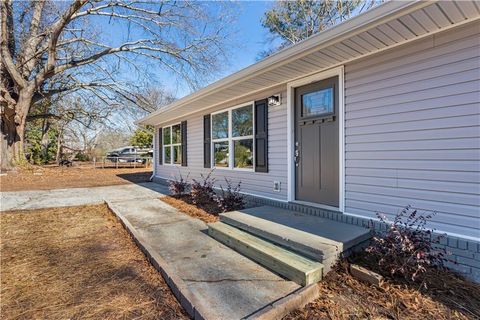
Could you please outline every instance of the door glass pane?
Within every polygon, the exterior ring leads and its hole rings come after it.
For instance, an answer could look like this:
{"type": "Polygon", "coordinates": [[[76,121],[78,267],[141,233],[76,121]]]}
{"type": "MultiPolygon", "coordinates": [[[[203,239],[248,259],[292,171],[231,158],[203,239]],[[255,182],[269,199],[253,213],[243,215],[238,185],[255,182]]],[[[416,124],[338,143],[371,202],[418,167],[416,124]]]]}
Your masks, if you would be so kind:
{"type": "Polygon", "coordinates": [[[163,143],[164,145],[168,145],[171,144],[171,135],[170,133],[171,127],[168,127],[163,129],[163,143]]]}
{"type": "Polygon", "coordinates": [[[238,140],[234,141],[234,166],[237,168],[253,168],[253,139],[246,139],[244,140],[238,140]]]}
{"type": "Polygon", "coordinates": [[[174,146],[173,149],[173,163],[176,164],[181,164],[182,160],[182,157],[181,146],[174,146]]]}
{"type": "Polygon", "coordinates": [[[215,166],[218,167],[229,167],[229,160],[228,162],[229,156],[229,144],[226,140],[225,142],[220,142],[214,143],[214,152],[215,166]]]}
{"type": "Polygon", "coordinates": [[[327,88],[322,90],[309,93],[302,95],[302,116],[305,117],[311,116],[315,116],[332,113],[334,112],[334,103],[333,99],[334,95],[333,92],[333,88],[327,88]]]}
{"type": "Polygon", "coordinates": [[[222,112],[224,113],[214,114],[212,117],[212,135],[213,139],[219,139],[228,138],[228,112],[222,112]]]}
{"type": "Polygon", "coordinates": [[[233,137],[248,136],[253,134],[253,116],[252,105],[243,107],[232,110],[232,133],[233,137]]]}
{"type": "Polygon", "coordinates": [[[169,145],[168,147],[164,147],[164,163],[169,164],[171,163],[171,148],[169,145]]]}

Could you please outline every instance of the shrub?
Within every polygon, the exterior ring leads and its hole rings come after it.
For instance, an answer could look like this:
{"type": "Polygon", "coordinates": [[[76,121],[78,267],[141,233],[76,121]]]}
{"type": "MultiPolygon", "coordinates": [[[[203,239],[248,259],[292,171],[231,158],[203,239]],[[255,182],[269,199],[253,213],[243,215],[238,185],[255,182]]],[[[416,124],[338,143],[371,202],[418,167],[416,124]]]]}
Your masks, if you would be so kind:
{"type": "Polygon", "coordinates": [[[75,160],[85,162],[85,161],[89,161],[89,157],[86,153],[80,152],[78,152],[75,157],[75,160]]]}
{"type": "Polygon", "coordinates": [[[172,193],[175,196],[179,196],[185,194],[188,190],[190,186],[188,182],[189,173],[188,173],[186,178],[184,179],[181,173],[179,173],[179,179],[175,178],[174,179],[169,181],[169,189],[172,193]]]}
{"type": "Polygon", "coordinates": [[[240,181],[236,186],[232,186],[232,183],[226,177],[225,179],[227,187],[226,187],[225,191],[221,185],[221,191],[222,195],[216,198],[218,204],[222,211],[225,212],[243,209],[245,206],[245,197],[240,193],[241,185],[240,181]]]}
{"type": "Polygon", "coordinates": [[[211,177],[213,170],[211,170],[206,177],[202,173],[201,176],[202,181],[192,179],[191,189],[190,196],[191,194],[193,204],[198,205],[207,205],[215,202],[215,193],[213,188],[215,179],[211,177]]]}
{"type": "Polygon", "coordinates": [[[416,281],[419,275],[427,271],[427,267],[443,267],[444,257],[446,253],[444,249],[436,249],[434,244],[438,244],[442,236],[433,236],[432,231],[426,228],[426,224],[436,213],[425,215],[414,210],[409,205],[400,211],[395,217],[393,223],[389,223],[384,214],[376,213],[380,221],[385,227],[386,231],[380,232],[375,235],[372,242],[366,251],[374,255],[376,259],[381,272],[393,276],[400,276],[408,280],[416,281]]]}

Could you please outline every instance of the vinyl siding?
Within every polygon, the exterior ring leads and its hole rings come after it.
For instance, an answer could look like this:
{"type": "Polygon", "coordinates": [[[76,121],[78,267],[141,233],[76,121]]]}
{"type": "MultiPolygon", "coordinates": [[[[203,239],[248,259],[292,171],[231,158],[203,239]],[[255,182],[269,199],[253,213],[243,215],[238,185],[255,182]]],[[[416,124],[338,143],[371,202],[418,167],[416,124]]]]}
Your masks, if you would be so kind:
{"type": "Polygon", "coordinates": [[[286,96],[286,86],[280,86],[273,89],[236,101],[226,104],[198,113],[186,117],[178,120],[187,120],[187,139],[188,167],[184,167],[167,165],[160,165],[156,164],[156,176],[166,179],[170,179],[174,177],[178,177],[180,172],[184,177],[188,174],[190,174],[189,178],[199,179],[201,174],[206,175],[211,170],[203,168],[203,115],[238,105],[242,103],[265,98],[273,94],[281,93],[283,98],[281,106],[269,107],[268,122],[269,129],[268,139],[269,147],[268,151],[269,163],[269,173],[239,171],[237,170],[215,169],[213,175],[217,182],[216,186],[225,185],[224,177],[231,180],[235,184],[241,181],[241,186],[242,192],[280,200],[287,200],[287,144],[286,125],[287,121],[286,96]],[[273,182],[278,180],[281,184],[281,188],[280,192],[273,192],[273,182]]]}
{"type": "MultiPolygon", "coordinates": [[[[345,65],[345,212],[369,218],[379,211],[387,214],[390,218],[404,206],[410,205],[422,211],[437,212],[431,227],[444,232],[478,238],[480,233],[480,59],[479,22],[474,22],[345,65]]],[[[279,86],[273,89],[199,113],[192,114],[171,123],[188,120],[188,167],[181,167],[155,164],[157,177],[169,179],[182,173],[185,177],[190,172],[190,178],[197,178],[202,174],[207,174],[209,170],[203,168],[203,115],[242,103],[267,97],[282,92],[282,105],[269,108],[269,173],[244,172],[217,169],[214,176],[219,184],[224,184],[224,176],[235,182],[241,181],[243,192],[285,201],[287,197],[287,129],[286,86],[279,86]],[[281,181],[281,192],[273,192],[273,181],[281,181]]]]}
{"type": "Polygon", "coordinates": [[[404,206],[410,205],[422,211],[437,211],[431,226],[441,231],[472,237],[480,237],[480,56],[479,23],[468,25],[422,39],[402,47],[347,64],[345,70],[345,212],[373,218],[378,210],[391,217],[404,206]]]}

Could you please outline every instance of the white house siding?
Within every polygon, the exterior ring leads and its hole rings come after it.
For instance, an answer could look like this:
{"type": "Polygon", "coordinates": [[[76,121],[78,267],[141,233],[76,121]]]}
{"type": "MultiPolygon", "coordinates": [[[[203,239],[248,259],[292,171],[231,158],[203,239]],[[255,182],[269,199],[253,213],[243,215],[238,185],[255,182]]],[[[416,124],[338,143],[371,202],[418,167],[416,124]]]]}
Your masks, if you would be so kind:
{"type": "MultiPolygon", "coordinates": [[[[168,179],[179,176],[180,171],[184,177],[190,172],[190,178],[200,178],[200,174],[206,175],[211,170],[203,168],[203,116],[213,112],[238,105],[242,103],[265,98],[273,94],[281,94],[283,98],[281,106],[269,107],[268,121],[269,129],[268,143],[269,173],[250,172],[221,169],[215,169],[213,176],[217,181],[217,186],[221,185],[225,186],[224,176],[234,183],[241,181],[242,191],[246,193],[281,200],[286,200],[287,196],[287,143],[286,126],[287,120],[286,97],[286,86],[280,86],[239,100],[187,116],[171,123],[187,120],[187,155],[188,167],[165,165],[160,165],[156,164],[156,176],[161,178],[168,179]],[[273,182],[278,180],[281,184],[281,188],[280,192],[273,192],[273,182]]],[[[169,125],[169,122],[159,126],[169,125]]]]}
{"type": "Polygon", "coordinates": [[[480,238],[480,24],[476,22],[391,50],[345,65],[346,92],[345,112],[345,164],[346,175],[345,179],[346,212],[369,217],[380,211],[390,214],[396,213],[400,208],[409,204],[418,209],[437,212],[433,226],[438,230],[475,238],[480,238]]]}

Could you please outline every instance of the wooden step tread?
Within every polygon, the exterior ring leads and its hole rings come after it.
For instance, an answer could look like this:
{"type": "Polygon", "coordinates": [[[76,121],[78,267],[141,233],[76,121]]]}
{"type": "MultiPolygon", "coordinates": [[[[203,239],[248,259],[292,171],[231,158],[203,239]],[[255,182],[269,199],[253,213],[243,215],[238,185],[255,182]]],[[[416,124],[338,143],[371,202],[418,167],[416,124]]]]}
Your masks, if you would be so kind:
{"type": "Polygon", "coordinates": [[[342,252],[372,237],[369,229],[328,219],[318,217],[298,212],[269,206],[262,206],[242,210],[224,213],[220,215],[220,221],[259,237],[280,245],[292,251],[297,252],[316,261],[320,262],[327,268],[339,257],[342,252]]]}
{"type": "Polygon", "coordinates": [[[209,224],[209,235],[228,246],[253,260],[285,277],[302,285],[306,285],[320,281],[322,278],[323,266],[321,263],[314,261],[250,234],[227,224],[220,222],[209,224]]]}

